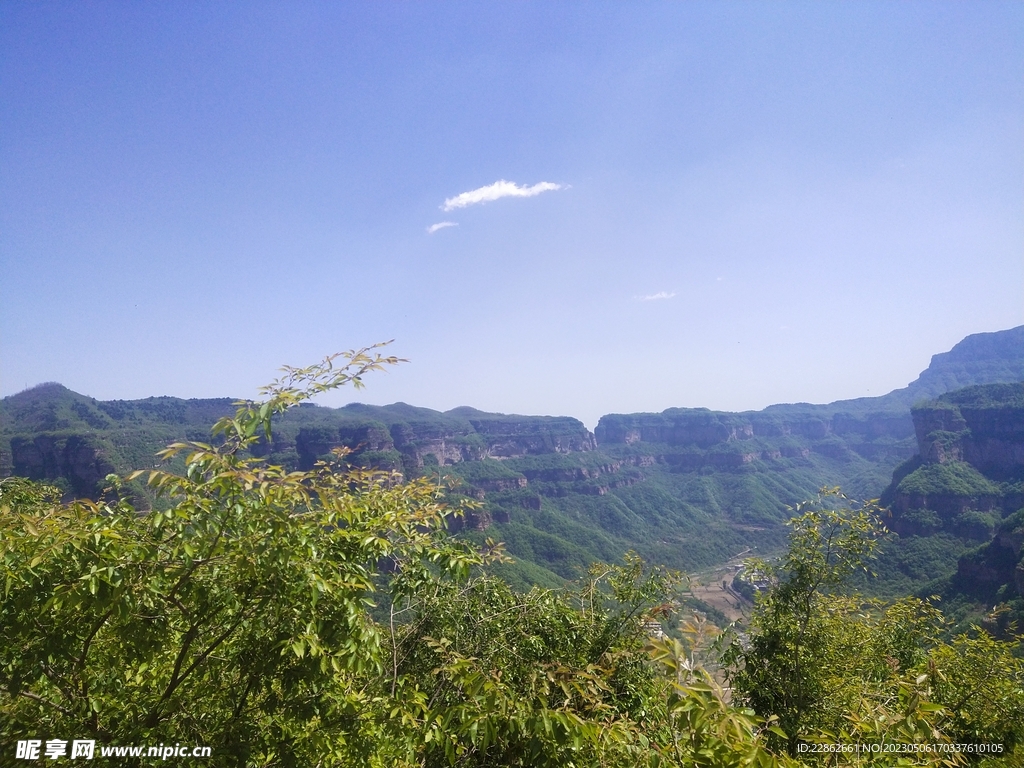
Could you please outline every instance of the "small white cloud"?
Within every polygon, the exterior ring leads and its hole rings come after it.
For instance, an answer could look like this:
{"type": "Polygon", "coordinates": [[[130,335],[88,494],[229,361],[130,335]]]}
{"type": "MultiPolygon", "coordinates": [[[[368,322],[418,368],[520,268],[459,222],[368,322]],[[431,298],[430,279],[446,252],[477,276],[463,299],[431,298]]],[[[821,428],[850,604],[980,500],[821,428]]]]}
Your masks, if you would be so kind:
{"type": "Polygon", "coordinates": [[[443,222],[436,223],[429,226],[426,230],[428,234],[433,234],[438,231],[445,228],[458,226],[458,223],[449,221],[441,221],[443,222]]]}
{"type": "Polygon", "coordinates": [[[563,185],[547,182],[542,182],[529,186],[520,186],[506,180],[499,180],[493,184],[463,193],[451,198],[446,199],[442,208],[445,212],[469,206],[493,201],[505,197],[531,197],[547,191],[553,191],[562,189],[563,185]]]}
{"type": "Polygon", "coordinates": [[[676,292],[667,292],[663,291],[654,294],[637,297],[640,301],[651,301],[669,299],[676,296],[676,292]]]}

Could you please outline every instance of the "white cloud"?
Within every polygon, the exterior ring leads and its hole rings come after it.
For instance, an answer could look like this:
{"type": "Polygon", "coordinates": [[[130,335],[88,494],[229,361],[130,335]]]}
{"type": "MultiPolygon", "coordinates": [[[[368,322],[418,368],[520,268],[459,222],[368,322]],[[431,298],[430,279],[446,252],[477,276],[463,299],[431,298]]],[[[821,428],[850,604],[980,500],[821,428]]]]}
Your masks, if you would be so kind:
{"type": "Polygon", "coordinates": [[[445,228],[458,226],[458,223],[449,221],[443,221],[429,226],[426,230],[428,234],[433,234],[438,231],[445,228]]]}
{"type": "Polygon", "coordinates": [[[677,294],[674,292],[669,292],[663,291],[654,294],[637,297],[640,301],[650,301],[668,299],[673,298],[677,294]]]}
{"type": "Polygon", "coordinates": [[[476,204],[489,202],[505,197],[531,197],[547,191],[552,191],[562,189],[563,185],[547,182],[541,182],[531,186],[520,186],[506,180],[499,180],[493,184],[463,193],[451,198],[446,199],[441,209],[448,211],[476,204]]]}

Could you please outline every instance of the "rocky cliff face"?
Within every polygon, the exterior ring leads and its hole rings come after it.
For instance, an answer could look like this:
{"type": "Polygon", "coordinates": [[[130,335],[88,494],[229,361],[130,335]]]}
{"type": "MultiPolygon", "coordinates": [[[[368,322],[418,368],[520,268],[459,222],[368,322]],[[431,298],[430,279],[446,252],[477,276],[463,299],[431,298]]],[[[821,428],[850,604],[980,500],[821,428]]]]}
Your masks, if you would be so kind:
{"type": "Polygon", "coordinates": [[[598,444],[602,447],[618,445],[648,448],[656,459],[686,471],[695,471],[701,468],[734,469],[756,461],[769,462],[784,459],[805,459],[814,453],[839,461],[852,461],[858,456],[869,461],[897,461],[913,454],[913,424],[908,414],[888,413],[802,412],[798,409],[783,413],[766,411],[739,413],[716,412],[704,409],[670,409],[658,414],[611,415],[602,417],[595,431],[598,444]]]}
{"type": "Polygon", "coordinates": [[[967,462],[983,474],[995,479],[1012,479],[1024,472],[1024,401],[1021,385],[992,385],[984,388],[969,388],[917,407],[912,411],[920,456],[929,462],[944,463],[955,461],[967,462]]]}
{"type": "Polygon", "coordinates": [[[66,481],[70,495],[81,498],[95,498],[102,489],[105,476],[116,470],[103,448],[87,436],[75,435],[44,434],[33,437],[14,437],[11,442],[13,474],[35,480],[66,481]]]}
{"type": "MultiPolygon", "coordinates": [[[[897,470],[882,500],[890,503],[895,513],[893,528],[902,535],[922,535],[929,527],[963,533],[965,521],[973,520],[977,513],[989,513],[992,527],[1004,515],[1014,512],[1024,504],[1024,383],[986,385],[958,390],[915,407],[912,412],[919,455],[897,470]],[[936,513],[938,522],[929,522],[928,511],[936,513]]],[[[986,539],[993,533],[974,526],[979,538],[986,539]]]]}
{"type": "Polygon", "coordinates": [[[683,409],[673,408],[658,414],[609,415],[602,417],[595,431],[599,444],[630,444],[638,442],[660,443],[675,446],[692,446],[707,448],[718,443],[762,437],[773,438],[790,436],[811,440],[820,440],[833,435],[842,437],[855,436],[871,439],[883,438],[904,439],[913,434],[913,424],[908,414],[888,412],[853,414],[843,412],[829,413],[796,413],[778,414],[768,411],[736,413],[718,412],[702,409],[683,409]]]}
{"type": "Polygon", "coordinates": [[[896,468],[891,483],[882,496],[882,503],[893,510],[889,527],[898,534],[890,554],[897,570],[931,580],[928,589],[940,595],[943,600],[966,601],[989,611],[994,604],[1009,604],[1012,610],[988,629],[997,633],[1009,633],[1007,622],[1024,620],[1019,598],[1024,596],[1024,382],[975,386],[949,392],[931,401],[916,404],[912,411],[918,454],[896,468]]]}
{"type": "Polygon", "coordinates": [[[984,546],[959,558],[956,579],[959,585],[976,594],[984,594],[999,590],[1004,585],[1011,585],[1018,595],[1024,595],[1024,515],[1017,514],[1008,518],[1000,525],[992,539],[984,546]]]}
{"type": "Polygon", "coordinates": [[[466,462],[549,454],[563,454],[592,451],[596,448],[594,437],[578,420],[568,417],[536,417],[483,414],[472,409],[459,409],[443,414],[433,412],[434,418],[409,419],[405,413],[390,413],[387,406],[376,409],[373,422],[343,419],[338,426],[301,427],[295,438],[295,446],[303,467],[308,468],[320,457],[336,447],[348,448],[356,460],[365,457],[378,463],[392,454],[409,472],[429,465],[446,466],[466,462]]]}
{"type": "Polygon", "coordinates": [[[507,417],[502,419],[491,419],[473,418],[469,420],[474,432],[482,438],[486,446],[486,457],[499,459],[548,453],[568,453],[596,450],[596,442],[593,434],[588,431],[580,421],[570,417],[507,417]]]}

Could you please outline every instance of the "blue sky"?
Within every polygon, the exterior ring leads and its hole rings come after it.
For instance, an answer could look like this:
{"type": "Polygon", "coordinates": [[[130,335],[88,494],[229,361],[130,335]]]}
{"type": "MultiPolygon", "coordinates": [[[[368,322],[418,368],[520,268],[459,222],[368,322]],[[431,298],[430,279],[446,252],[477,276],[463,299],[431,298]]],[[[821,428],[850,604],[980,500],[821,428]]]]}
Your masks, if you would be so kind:
{"type": "Polygon", "coordinates": [[[0,14],[0,395],[53,379],[94,398],[250,396],[284,364],[306,365],[331,352],[394,338],[393,351],[412,362],[322,403],[405,401],[442,410],[465,404],[492,411],[579,416],[592,428],[600,414],[692,406],[739,410],[792,401],[820,402],[883,393],[910,382],[931,358],[966,335],[1024,324],[1024,5],[1018,2],[692,3],[7,3],[0,14]],[[520,194],[463,196],[503,181],[520,194]]]}

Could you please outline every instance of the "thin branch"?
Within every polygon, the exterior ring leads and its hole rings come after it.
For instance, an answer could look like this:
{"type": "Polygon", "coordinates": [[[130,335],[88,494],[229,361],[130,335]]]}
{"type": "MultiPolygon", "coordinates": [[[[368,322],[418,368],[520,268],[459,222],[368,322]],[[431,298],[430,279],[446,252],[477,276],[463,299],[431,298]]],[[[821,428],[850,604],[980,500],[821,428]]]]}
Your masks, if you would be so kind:
{"type": "Polygon", "coordinates": [[[231,636],[244,621],[260,611],[263,606],[268,602],[270,596],[265,596],[256,607],[249,612],[243,611],[236,621],[210,644],[205,650],[198,654],[191,664],[182,673],[180,669],[185,655],[194,637],[193,630],[198,629],[194,625],[186,635],[192,635],[179,654],[170,680],[167,687],[147,719],[147,724],[152,727],[158,722],[160,710],[165,702],[171,697],[176,690],[195,670],[202,663],[224,642],[231,636]]]}
{"type": "Polygon", "coordinates": [[[152,727],[156,725],[159,720],[159,712],[162,705],[170,696],[180,683],[178,675],[193,641],[198,631],[198,626],[193,624],[185,634],[174,664],[168,685],[160,699],[150,712],[146,719],[147,726],[152,727]]]}
{"type": "Polygon", "coordinates": [[[389,626],[390,636],[392,648],[393,674],[391,688],[391,696],[394,697],[396,692],[398,661],[394,622],[395,613],[394,606],[394,600],[392,599],[390,607],[389,626]]]}
{"type": "Polygon", "coordinates": [[[62,706],[48,700],[36,694],[26,691],[20,691],[18,695],[47,705],[55,709],[68,716],[74,717],[75,713],[62,706]]]}
{"type": "Polygon", "coordinates": [[[41,664],[40,668],[44,674],[51,683],[69,702],[73,702],[76,697],[65,689],[59,676],[47,664],[41,664]]]}
{"type": "Polygon", "coordinates": [[[88,683],[86,675],[84,673],[88,653],[92,642],[99,631],[112,615],[115,607],[111,607],[108,611],[101,616],[94,624],[88,636],[85,638],[80,656],[77,661],[76,670],[82,677],[82,698],[88,698],[88,683]]]}

